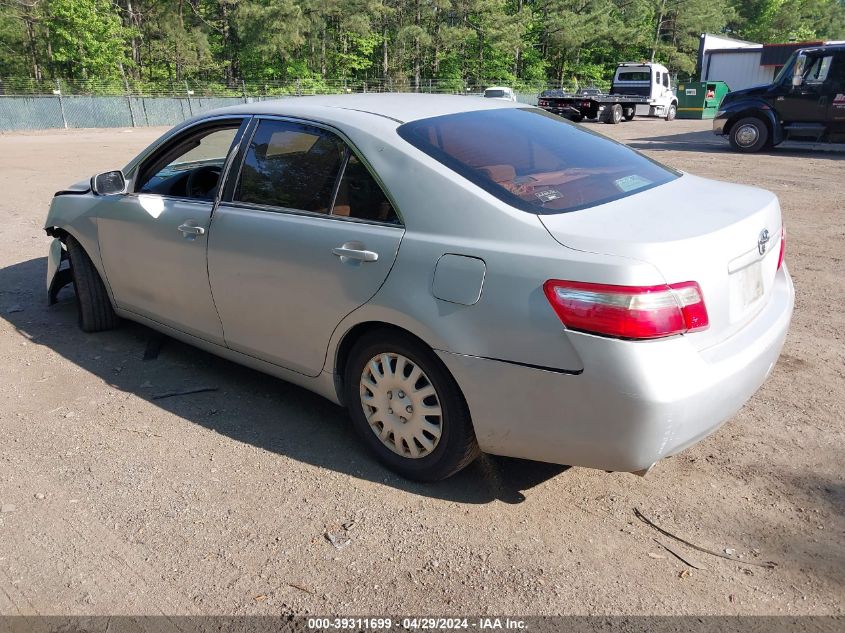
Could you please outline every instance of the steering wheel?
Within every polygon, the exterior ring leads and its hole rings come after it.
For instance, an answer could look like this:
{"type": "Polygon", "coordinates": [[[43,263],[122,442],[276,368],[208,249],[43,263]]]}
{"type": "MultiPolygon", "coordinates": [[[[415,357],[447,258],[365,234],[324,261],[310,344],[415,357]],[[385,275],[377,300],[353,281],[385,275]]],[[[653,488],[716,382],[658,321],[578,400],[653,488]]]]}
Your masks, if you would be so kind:
{"type": "Polygon", "coordinates": [[[186,181],[186,195],[192,198],[210,199],[219,181],[222,171],[219,166],[211,165],[207,165],[195,169],[190,172],[186,181]]]}

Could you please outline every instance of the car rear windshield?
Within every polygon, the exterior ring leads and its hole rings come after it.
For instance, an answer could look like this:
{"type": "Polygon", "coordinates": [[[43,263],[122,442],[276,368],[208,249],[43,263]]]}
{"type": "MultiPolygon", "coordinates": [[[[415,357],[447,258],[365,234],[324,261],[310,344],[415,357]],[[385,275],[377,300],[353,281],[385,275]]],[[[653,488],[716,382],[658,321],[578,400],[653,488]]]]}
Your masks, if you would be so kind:
{"type": "Polygon", "coordinates": [[[651,81],[651,76],[650,71],[639,71],[637,72],[619,72],[617,76],[617,81],[651,81]]]}
{"type": "Polygon", "coordinates": [[[494,90],[485,90],[484,96],[488,98],[499,98],[505,96],[505,90],[496,89],[494,90]]]}
{"type": "Polygon", "coordinates": [[[666,183],[678,177],[678,173],[649,159],[621,144],[539,109],[531,108],[503,108],[447,115],[406,123],[398,128],[399,135],[408,142],[506,203],[531,213],[550,214],[573,211],[612,201],[666,183]]]}

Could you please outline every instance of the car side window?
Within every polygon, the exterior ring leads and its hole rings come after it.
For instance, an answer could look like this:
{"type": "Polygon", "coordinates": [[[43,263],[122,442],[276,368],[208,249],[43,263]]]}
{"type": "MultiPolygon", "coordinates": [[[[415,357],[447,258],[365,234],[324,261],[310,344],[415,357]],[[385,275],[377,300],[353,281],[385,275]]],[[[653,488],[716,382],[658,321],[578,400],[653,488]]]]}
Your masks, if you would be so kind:
{"type": "Polygon", "coordinates": [[[332,215],[397,224],[401,223],[392,205],[386,195],[365,166],[351,150],[338,188],[332,215]]]}
{"type": "Polygon", "coordinates": [[[657,85],[660,85],[661,81],[661,72],[659,71],[655,71],[655,81],[657,85]]]}
{"type": "Polygon", "coordinates": [[[261,120],[258,125],[246,153],[234,196],[235,201],[328,214],[331,206],[335,186],[345,153],[344,143],[337,136],[320,127],[289,121],[261,120]]]}
{"type": "Polygon", "coordinates": [[[671,87],[670,86],[669,77],[668,73],[664,73],[663,76],[663,86],[667,88],[671,87]]]}
{"type": "Polygon", "coordinates": [[[154,157],[140,172],[140,179],[135,190],[140,193],[148,193],[202,200],[211,200],[215,198],[224,164],[238,130],[240,123],[230,123],[224,125],[207,128],[186,137],[160,155],[154,157]]]}
{"type": "Polygon", "coordinates": [[[829,55],[827,56],[819,57],[812,61],[804,78],[805,83],[812,84],[821,84],[827,79],[833,59],[833,55],[829,55]]]}

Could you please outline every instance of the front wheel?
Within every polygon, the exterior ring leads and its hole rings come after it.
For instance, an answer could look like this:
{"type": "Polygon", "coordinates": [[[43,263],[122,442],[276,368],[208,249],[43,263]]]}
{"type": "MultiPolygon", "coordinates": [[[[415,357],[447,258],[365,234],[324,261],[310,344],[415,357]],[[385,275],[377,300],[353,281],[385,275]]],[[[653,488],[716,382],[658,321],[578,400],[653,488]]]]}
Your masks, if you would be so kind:
{"type": "Polygon", "coordinates": [[[677,114],[677,108],[676,104],[672,103],[669,107],[666,114],[665,119],[667,121],[671,121],[675,119],[677,114]]]}
{"type": "Polygon", "coordinates": [[[73,284],[77,299],[80,328],[86,332],[96,332],[115,328],[119,323],[119,318],[113,310],[106,288],[98,272],[86,252],[75,238],[69,236],[66,241],[66,245],[71,266],[73,284]]]}
{"type": "Polygon", "coordinates": [[[729,141],[732,148],[737,151],[745,153],[753,153],[759,151],[765,147],[768,143],[769,135],[767,127],[763,121],[755,117],[746,117],[734,124],[729,133],[729,141]]]}
{"type": "Polygon", "coordinates": [[[365,335],[355,345],[350,354],[345,373],[345,400],[357,433],[380,461],[403,477],[420,481],[435,481],[444,479],[464,468],[478,456],[479,452],[468,409],[457,384],[442,363],[432,351],[411,337],[387,330],[378,330],[365,335]]]}

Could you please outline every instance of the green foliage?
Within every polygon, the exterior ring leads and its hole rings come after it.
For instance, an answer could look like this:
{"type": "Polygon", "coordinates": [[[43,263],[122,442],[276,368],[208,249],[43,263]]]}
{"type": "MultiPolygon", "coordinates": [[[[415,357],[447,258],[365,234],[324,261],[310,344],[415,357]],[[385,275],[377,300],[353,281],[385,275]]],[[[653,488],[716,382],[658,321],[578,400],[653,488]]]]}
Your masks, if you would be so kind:
{"type": "Polygon", "coordinates": [[[338,89],[436,89],[463,92],[494,83],[525,87],[541,84],[606,86],[613,67],[619,61],[656,59],[683,76],[694,74],[700,33],[715,32],[758,41],[792,41],[845,38],[845,7],[842,0],[1,0],[0,5],[0,77],[5,88],[18,85],[12,78],[30,78],[37,86],[52,84],[55,79],[69,80],[116,91],[126,84],[139,91],[183,91],[186,80],[198,90],[219,90],[239,94],[243,77],[265,92],[323,92],[338,89]]]}

